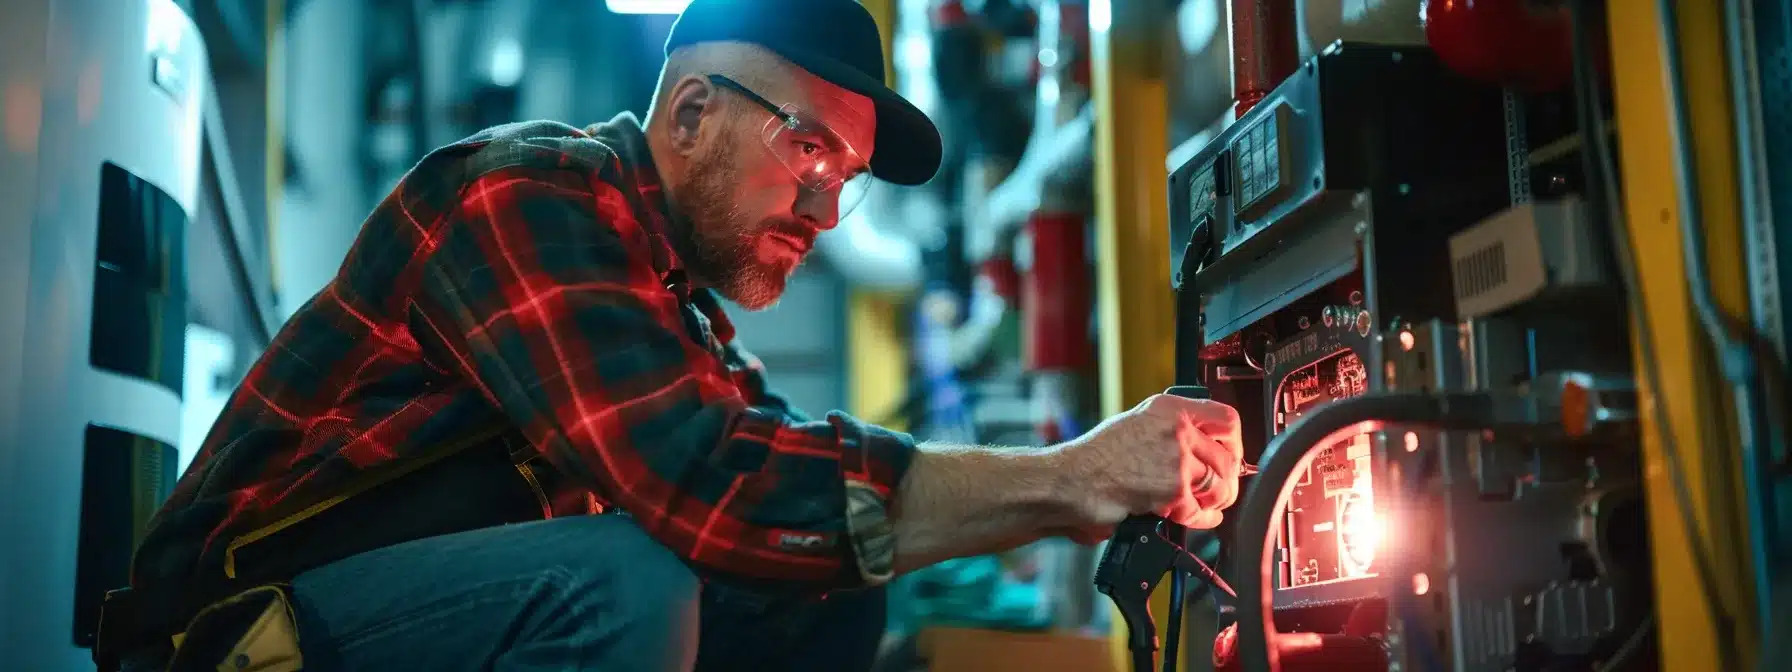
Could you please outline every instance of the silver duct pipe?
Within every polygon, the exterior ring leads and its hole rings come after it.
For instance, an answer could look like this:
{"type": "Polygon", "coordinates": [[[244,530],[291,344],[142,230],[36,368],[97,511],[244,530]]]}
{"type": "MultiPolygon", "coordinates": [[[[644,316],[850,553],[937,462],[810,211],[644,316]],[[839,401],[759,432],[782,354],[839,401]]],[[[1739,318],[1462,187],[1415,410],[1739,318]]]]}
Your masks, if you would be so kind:
{"type": "Polygon", "coordinates": [[[1057,193],[1086,193],[1090,189],[1093,170],[1092,149],[1093,109],[1085,106],[1079,115],[1062,125],[1040,125],[1013,171],[978,204],[977,210],[968,220],[975,223],[967,233],[967,254],[973,261],[987,258],[1000,252],[1010,252],[1004,248],[1030,215],[1044,205],[1046,195],[1057,193]]]}
{"type": "Polygon", "coordinates": [[[922,219],[926,217],[927,199],[883,186],[867,197],[867,201],[841,221],[836,229],[816,239],[816,248],[821,257],[853,287],[877,291],[906,292],[915,290],[919,285],[922,274],[921,248],[915,241],[901,234],[899,222],[907,218],[905,212],[920,211],[922,219]]]}

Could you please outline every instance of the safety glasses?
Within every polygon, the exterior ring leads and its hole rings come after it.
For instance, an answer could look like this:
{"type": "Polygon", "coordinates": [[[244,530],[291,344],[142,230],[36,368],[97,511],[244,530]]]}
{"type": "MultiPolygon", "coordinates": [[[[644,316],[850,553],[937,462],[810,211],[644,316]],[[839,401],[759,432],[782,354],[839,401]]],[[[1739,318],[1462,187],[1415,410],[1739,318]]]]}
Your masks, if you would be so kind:
{"type": "Polygon", "coordinates": [[[765,146],[796,178],[803,189],[817,194],[837,195],[837,217],[843,218],[861,203],[870,189],[872,181],[867,162],[835,131],[809,113],[794,105],[777,105],[737,82],[724,76],[711,74],[707,78],[715,85],[736,92],[767,110],[772,115],[759,134],[765,146]]]}

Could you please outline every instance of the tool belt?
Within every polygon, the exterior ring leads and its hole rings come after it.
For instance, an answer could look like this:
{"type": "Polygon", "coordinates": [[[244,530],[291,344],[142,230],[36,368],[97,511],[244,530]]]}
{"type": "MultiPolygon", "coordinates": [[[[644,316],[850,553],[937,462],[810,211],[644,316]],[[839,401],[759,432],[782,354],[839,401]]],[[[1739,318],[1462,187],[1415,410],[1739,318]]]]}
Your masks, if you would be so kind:
{"type": "Polygon", "coordinates": [[[125,660],[152,660],[170,670],[243,670],[281,672],[303,669],[289,583],[299,574],[358,554],[417,539],[552,517],[547,495],[558,476],[520,434],[509,428],[495,428],[389,467],[373,471],[322,500],[307,501],[299,510],[272,512],[267,523],[232,540],[226,548],[223,574],[212,577],[109,591],[103,604],[94,658],[100,672],[117,672],[125,660]]]}

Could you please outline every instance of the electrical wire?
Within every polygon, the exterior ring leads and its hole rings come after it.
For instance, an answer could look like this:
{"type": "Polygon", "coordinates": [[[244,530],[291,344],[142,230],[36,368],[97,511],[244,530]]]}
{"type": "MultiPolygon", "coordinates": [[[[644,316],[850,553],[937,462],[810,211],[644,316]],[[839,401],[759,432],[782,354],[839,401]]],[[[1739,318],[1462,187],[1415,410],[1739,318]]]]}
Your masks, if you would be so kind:
{"type": "MultiPolygon", "coordinates": [[[[1762,454],[1774,433],[1765,426],[1770,414],[1757,375],[1784,375],[1777,366],[1761,367],[1759,336],[1723,312],[1715,299],[1708,271],[1706,242],[1701,227],[1701,194],[1695,177],[1697,168],[1691,144],[1693,140],[1678,34],[1677,6],[1674,0],[1658,0],[1664,66],[1669,97],[1670,137],[1676,164],[1675,183],[1682,211],[1679,220],[1689,297],[1698,319],[1714,349],[1724,376],[1732,388],[1732,404],[1736,413],[1737,445],[1747,482],[1743,491],[1749,495],[1747,529],[1740,530],[1758,557],[1754,564],[1754,581],[1763,597],[1771,583],[1769,560],[1774,546],[1768,539],[1767,505],[1762,505],[1763,490],[1771,492],[1772,483],[1763,479],[1762,454]]],[[[1759,598],[1754,605],[1763,628],[1771,622],[1772,614],[1768,600],[1759,598]]],[[[1783,423],[1777,433],[1784,435],[1783,423]]]]}
{"type": "Polygon", "coordinates": [[[1183,637],[1182,622],[1183,611],[1186,607],[1186,593],[1187,573],[1174,567],[1170,572],[1170,604],[1163,646],[1163,672],[1182,672],[1177,669],[1178,654],[1183,637]]]}
{"type": "MultiPolygon", "coordinates": [[[[1587,0],[1576,0],[1569,3],[1574,55],[1577,105],[1586,111],[1581,117],[1584,140],[1594,159],[1592,163],[1596,170],[1588,179],[1596,184],[1601,196],[1596,202],[1604,209],[1596,211],[1608,233],[1629,305],[1632,331],[1635,335],[1646,386],[1653,394],[1660,395],[1663,391],[1654,340],[1646,322],[1647,308],[1642,299],[1641,286],[1617,180],[1614,155],[1609,138],[1594,120],[1604,120],[1603,106],[1593,74],[1588,33],[1587,0]]],[[[1657,412],[1654,418],[1657,439],[1668,465],[1667,470],[1677,508],[1688,538],[1695,576],[1715,621],[1714,626],[1720,639],[1729,641],[1731,607],[1724,598],[1711,557],[1712,550],[1697,520],[1684,460],[1669,415],[1657,412]]],[[[1720,647],[1720,655],[1729,653],[1727,647],[1720,647]]]]}
{"type": "Polygon", "coordinates": [[[1373,393],[1322,405],[1302,417],[1270,441],[1259,464],[1260,474],[1243,498],[1237,539],[1243,540],[1238,566],[1248,573],[1238,584],[1239,640],[1242,668],[1251,672],[1275,672],[1280,669],[1278,653],[1270,643],[1276,630],[1273,620],[1270,559],[1275,541],[1274,526],[1299,473],[1334,435],[1366,423],[1400,424],[1419,429],[1451,431],[1478,430],[1493,426],[1496,419],[1494,398],[1487,394],[1419,394],[1373,393]]]}
{"type": "MultiPolygon", "coordinates": [[[[1636,266],[1615,168],[1615,154],[1606,135],[1596,133],[1587,137],[1597,171],[1594,180],[1603,193],[1603,224],[1615,249],[1614,258],[1628,299],[1633,329],[1638,341],[1646,386],[1657,395],[1661,393],[1660,376],[1653,336],[1646,323],[1647,308],[1641,298],[1641,283],[1636,266]]],[[[1676,502],[1693,551],[1696,577],[1706,595],[1721,601],[1722,595],[1711,558],[1711,546],[1697,522],[1684,462],[1670,416],[1658,412],[1656,424],[1658,437],[1669,465],[1668,472],[1673,485],[1676,502]]],[[[1585,108],[1589,117],[1604,118],[1603,106],[1591,70],[1591,49],[1586,43],[1586,0],[1577,0],[1569,5],[1575,40],[1575,61],[1588,60],[1586,72],[1576,71],[1577,103],[1585,108]]],[[[1732,613],[1728,604],[1709,604],[1714,614],[1732,613]]]]}
{"type": "MultiPolygon", "coordinates": [[[[1758,72],[1761,56],[1755,51],[1756,35],[1748,33],[1756,24],[1754,5],[1746,2],[1724,2],[1723,6],[1726,54],[1730,62],[1731,80],[1731,100],[1737,148],[1738,184],[1755,183],[1766,167],[1749,160],[1749,143],[1766,142],[1761,129],[1765,123],[1759,92],[1758,72]]],[[[1792,450],[1788,450],[1788,418],[1792,418],[1792,390],[1787,389],[1787,377],[1792,374],[1785,359],[1784,334],[1778,347],[1758,331],[1749,328],[1744,333],[1750,337],[1757,358],[1764,368],[1763,380],[1768,384],[1763,394],[1777,412],[1768,414],[1776,433],[1770,438],[1771,474],[1762,474],[1770,480],[1792,474],[1792,450]]],[[[1760,206],[1770,218],[1772,213],[1771,194],[1759,196],[1768,202],[1760,206]]],[[[1769,21],[1784,24],[1781,8],[1769,21]]],[[[1775,553],[1784,553],[1783,540],[1776,538],[1775,553]]],[[[1747,207],[1743,207],[1742,217],[1751,217],[1747,207]]],[[[1754,188],[1764,191],[1768,186],[1756,183],[1754,188]]],[[[1777,590],[1768,598],[1779,600],[1777,590]]]]}
{"type": "MultiPolygon", "coordinates": [[[[1594,56],[1588,31],[1591,24],[1588,3],[1595,0],[1569,0],[1568,5],[1570,40],[1571,80],[1580,139],[1579,150],[1587,209],[1596,219],[1613,210],[1620,195],[1604,177],[1600,162],[1603,156],[1593,149],[1596,139],[1603,140],[1608,138],[1594,66],[1594,56]]],[[[1617,257],[1627,253],[1613,244],[1612,221],[1608,220],[1593,228],[1593,235],[1599,244],[1593,252],[1610,269],[1618,263],[1617,257]]]]}
{"type": "MultiPolygon", "coordinates": [[[[1191,535],[1192,540],[1186,548],[1194,555],[1215,570],[1215,575],[1224,578],[1218,571],[1223,563],[1219,560],[1223,546],[1222,537],[1209,531],[1191,535]]],[[[1207,581],[1197,581],[1189,591],[1186,601],[1198,603],[1212,595],[1216,608],[1229,599],[1236,599],[1235,595],[1228,596],[1224,592],[1212,590],[1214,583],[1207,581]]]]}
{"type": "Polygon", "coordinates": [[[1153,651],[1145,649],[1134,649],[1131,651],[1132,657],[1132,670],[1148,672],[1155,668],[1155,657],[1153,651]]]}

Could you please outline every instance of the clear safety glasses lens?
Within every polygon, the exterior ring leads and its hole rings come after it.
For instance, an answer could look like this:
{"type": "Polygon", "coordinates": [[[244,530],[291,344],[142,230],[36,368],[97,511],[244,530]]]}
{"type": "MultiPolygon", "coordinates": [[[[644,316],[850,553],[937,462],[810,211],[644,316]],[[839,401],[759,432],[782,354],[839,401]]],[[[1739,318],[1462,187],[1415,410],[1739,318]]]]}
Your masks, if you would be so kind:
{"type": "Polygon", "coordinates": [[[763,135],[764,144],[797,178],[804,189],[817,194],[836,196],[838,217],[843,218],[864,201],[874,181],[865,162],[849,143],[825,124],[795,106],[785,104],[766,124],[763,135]]]}

